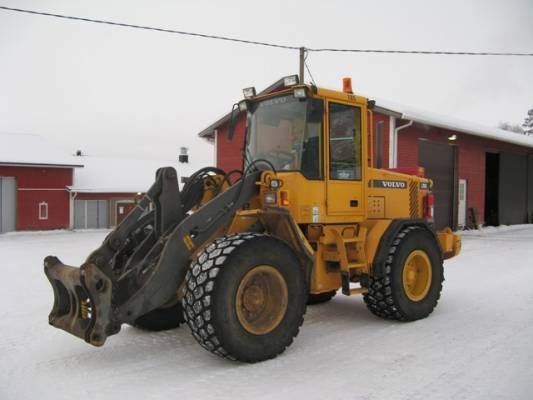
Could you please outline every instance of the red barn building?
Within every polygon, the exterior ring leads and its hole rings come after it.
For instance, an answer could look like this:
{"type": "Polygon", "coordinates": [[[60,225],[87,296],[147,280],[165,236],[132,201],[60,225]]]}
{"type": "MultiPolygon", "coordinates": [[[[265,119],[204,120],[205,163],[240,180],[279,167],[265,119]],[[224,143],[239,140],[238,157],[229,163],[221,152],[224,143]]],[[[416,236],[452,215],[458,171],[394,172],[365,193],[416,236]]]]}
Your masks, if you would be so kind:
{"type": "Polygon", "coordinates": [[[179,178],[186,178],[202,166],[191,162],[186,148],[182,148],[180,154],[173,160],[149,159],[142,160],[111,157],[85,156],[71,156],[62,152],[50,142],[39,136],[15,134],[0,134],[0,233],[18,230],[85,229],[110,228],[119,224],[154,182],[157,169],[166,166],[173,166],[177,169],[179,178]]]}
{"type": "Polygon", "coordinates": [[[41,137],[34,135],[25,135],[0,133],[0,232],[4,232],[16,230],[40,230],[68,228],[70,219],[69,206],[69,193],[67,187],[73,183],[74,169],[83,166],[76,163],[74,158],[60,151],[50,143],[41,137]]]}
{"type": "MultiPolygon", "coordinates": [[[[459,227],[486,224],[490,225],[528,223],[533,222],[533,138],[448,117],[413,109],[384,101],[377,101],[373,111],[374,151],[373,165],[410,173],[418,173],[422,166],[424,173],[434,181],[435,206],[435,223],[438,228],[446,226],[459,227]]],[[[230,115],[227,114],[200,132],[199,136],[215,143],[216,165],[226,171],[242,168],[242,149],[244,141],[245,118],[242,114],[237,123],[233,140],[229,141],[226,134],[230,115]]],[[[265,94],[283,89],[283,78],[260,93],[265,94]]]]}

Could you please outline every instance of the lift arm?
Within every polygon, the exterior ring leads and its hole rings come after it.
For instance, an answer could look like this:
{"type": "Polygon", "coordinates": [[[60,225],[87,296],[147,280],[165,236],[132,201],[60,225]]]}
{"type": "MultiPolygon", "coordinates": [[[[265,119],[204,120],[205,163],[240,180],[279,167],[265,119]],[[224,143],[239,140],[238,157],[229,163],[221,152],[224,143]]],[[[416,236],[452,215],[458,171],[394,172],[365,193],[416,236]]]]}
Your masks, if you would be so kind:
{"type": "Polygon", "coordinates": [[[122,323],[132,323],[139,317],[161,306],[173,298],[183,281],[193,253],[213,236],[217,230],[228,224],[234,215],[258,190],[256,183],[262,172],[251,173],[201,207],[193,213],[188,214],[184,204],[190,204],[190,199],[182,198],[177,181],[177,174],[174,168],[168,167],[159,169],[156,174],[156,181],[139,203],[117,228],[110,233],[99,248],[92,252],[80,268],[64,265],[57,257],[49,256],[44,259],[44,269],[54,291],[54,304],[49,317],[50,324],[81,338],[97,347],[103,345],[107,337],[119,332],[122,323]],[[155,207],[149,210],[151,204],[155,207]]]}

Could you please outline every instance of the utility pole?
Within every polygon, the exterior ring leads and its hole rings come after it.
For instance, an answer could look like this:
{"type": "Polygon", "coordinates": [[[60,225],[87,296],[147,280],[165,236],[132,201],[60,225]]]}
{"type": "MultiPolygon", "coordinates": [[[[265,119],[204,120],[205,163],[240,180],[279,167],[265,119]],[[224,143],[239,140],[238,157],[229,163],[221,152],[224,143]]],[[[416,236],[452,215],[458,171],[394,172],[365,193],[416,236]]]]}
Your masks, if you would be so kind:
{"type": "Polygon", "coordinates": [[[304,78],[305,78],[304,74],[304,70],[305,58],[306,48],[304,47],[300,47],[299,52],[299,78],[300,84],[304,84],[305,83],[304,78]]]}

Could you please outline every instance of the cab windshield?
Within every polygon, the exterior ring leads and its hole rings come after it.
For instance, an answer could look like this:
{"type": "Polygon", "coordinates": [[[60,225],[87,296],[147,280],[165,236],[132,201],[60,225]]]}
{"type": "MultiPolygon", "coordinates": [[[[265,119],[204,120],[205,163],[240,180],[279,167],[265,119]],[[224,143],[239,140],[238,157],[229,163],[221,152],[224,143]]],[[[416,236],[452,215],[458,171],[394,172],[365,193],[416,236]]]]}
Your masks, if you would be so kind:
{"type": "Polygon", "coordinates": [[[253,161],[262,159],[269,161],[277,171],[300,171],[307,179],[319,179],[323,177],[322,166],[322,129],[323,101],[316,99],[298,99],[291,94],[284,96],[271,98],[252,104],[248,116],[247,144],[245,154],[245,167],[253,161]]]}

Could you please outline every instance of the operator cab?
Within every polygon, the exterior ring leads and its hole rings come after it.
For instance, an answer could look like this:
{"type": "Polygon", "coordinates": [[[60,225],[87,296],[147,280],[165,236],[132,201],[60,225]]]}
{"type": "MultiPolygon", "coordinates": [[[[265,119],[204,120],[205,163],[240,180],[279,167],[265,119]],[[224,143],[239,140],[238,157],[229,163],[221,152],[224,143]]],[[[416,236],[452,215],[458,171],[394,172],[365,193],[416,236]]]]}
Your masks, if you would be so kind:
{"type": "Polygon", "coordinates": [[[272,169],[284,179],[295,173],[310,181],[322,182],[322,189],[316,191],[313,199],[300,196],[298,200],[299,206],[319,207],[321,215],[349,215],[357,219],[364,215],[365,181],[365,169],[363,163],[366,157],[365,140],[363,128],[366,124],[366,99],[347,92],[341,92],[296,84],[277,93],[255,96],[255,92],[239,104],[239,109],[247,112],[246,139],[243,157],[245,169],[254,167],[272,169]]]}

